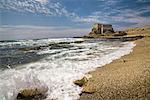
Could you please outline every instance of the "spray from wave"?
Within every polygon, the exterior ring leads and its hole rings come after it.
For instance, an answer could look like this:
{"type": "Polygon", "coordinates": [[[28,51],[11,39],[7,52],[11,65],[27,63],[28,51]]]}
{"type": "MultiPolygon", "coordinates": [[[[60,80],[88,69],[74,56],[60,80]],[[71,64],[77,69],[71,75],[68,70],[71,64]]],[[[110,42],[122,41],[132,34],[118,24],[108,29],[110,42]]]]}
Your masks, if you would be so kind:
{"type": "MultiPolygon", "coordinates": [[[[33,58],[29,58],[27,59],[31,62],[26,63],[22,63],[15,66],[10,69],[7,68],[3,70],[0,70],[0,98],[2,98],[2,100],[15,100],[20,90],[26,88],[37,88],[41,90],[42,92],[47,94],[47,99],[70,100],[75,100],[79,98],[79,95],[82,89],[82,88],[79,87],[73,84],[73,81],[78,79],[82,77],[86,73],[98,67],[102,66],[111,62],[115,59],[117,59],[126,54],[130,53],[135,45],[134,43],[130,42],[109,41],[95,40],[74,39],[70,38],[66,38],[64,39],[52,39],[36,40],[32,40],[28,41],[26,40],[22,41],[1,43],[0,47],[0,51],[7,47],[10,51],[10,48],[14,49],[15,47],[15,52],[19,52],[20,53],[12,54],[13,57],[17,55],[24,55],[24,53],[30,52],[32,53],[28,55],[31,56],[33,52],[37,55],[36,58],[40,58],[36,61],[33,61],[33,58]],[[31,48],[29,49],[19,49],[21,48],[31,48]],[[33,49],[38,47],[42,47],[38,49],[33,49]],[[42,56],[42,58],[39,57],[42,56]],[[42,55],[47,55],[45,56],[42,55]]],[[[26,56],[20,56],[25,59],[26,56]]],[[[17,59],[20,61],[20,58],[17,59]]]]}

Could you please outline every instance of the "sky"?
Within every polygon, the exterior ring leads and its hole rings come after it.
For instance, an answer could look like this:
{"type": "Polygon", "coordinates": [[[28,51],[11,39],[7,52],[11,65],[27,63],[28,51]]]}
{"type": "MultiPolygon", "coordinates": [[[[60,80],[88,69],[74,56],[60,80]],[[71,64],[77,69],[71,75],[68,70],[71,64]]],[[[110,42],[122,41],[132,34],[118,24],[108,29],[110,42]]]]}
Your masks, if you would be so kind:
{"type": "Polygon", "coordinates": [[[27,39],[40,38],[63,37],[68,37],[81,36],[85,35],[89,33],[93,24],[96,23],[112,24],[115,29],[115,30],[119,30],[124,29],[131,27],[138,27],[148,25],[150,25],[150,0],[0,0],[0,40],[15,39],[27,39]]]}

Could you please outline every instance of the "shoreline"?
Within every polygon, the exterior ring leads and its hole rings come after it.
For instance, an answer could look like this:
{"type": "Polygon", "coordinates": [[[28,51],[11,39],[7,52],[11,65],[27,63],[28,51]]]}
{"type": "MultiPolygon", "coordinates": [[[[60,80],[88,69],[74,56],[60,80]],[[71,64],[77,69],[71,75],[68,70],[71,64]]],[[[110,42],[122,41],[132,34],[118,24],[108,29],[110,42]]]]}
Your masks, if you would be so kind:
{"type": "Polygon", "coordinates": [[[118,99],[116,100],[123,99],[145,99],[143,100],[150,98],[150,58],[148,57],[150,54],[150,52],[149,53],[148,49],[150,50],[150,45],[149,40],[150,42],[150,37],[143,37],[145,38],[141,39],[135,41],[136,45],[133,49],[133,50],[130,54],[123,56],[120,58],[116,60],[115,60],[109,64],[102,66],[104,67],[99,67],[94,71],[88,73],[92,75],[92,77],[84,86],[83,84],[83,89],[80,98],[80,100],[101,100],[118,99]]]}

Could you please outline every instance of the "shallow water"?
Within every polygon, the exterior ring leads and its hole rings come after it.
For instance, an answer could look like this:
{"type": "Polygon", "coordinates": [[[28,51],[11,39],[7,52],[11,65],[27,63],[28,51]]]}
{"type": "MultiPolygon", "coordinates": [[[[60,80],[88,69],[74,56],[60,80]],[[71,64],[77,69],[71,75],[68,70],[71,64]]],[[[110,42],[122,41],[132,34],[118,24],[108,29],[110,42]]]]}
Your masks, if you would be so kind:
{"type": "Polygon", "coordinates": [[[16,97],[19,90],[23,88],[30,87],[34,87],[38,86],[39,87],[44,88],[48,86],[49,89],[48,94],[48,98],[52,99],[65,100],[75,100],[79,98],[79,93],[81,92],[81,88],[73,84],[73,81],[78,79],[82,77],[86,73],[98,67],[102,66],[111,62],[111,61],[131,52],[135,44],[131,42],[110,41],[98,40],[79,39],[67,38],[63,38],[59,39],[52,39],[30,40],[25,40],[6,42],[0,42],[0,97],[3,100],[14,100],[16,97]]]}

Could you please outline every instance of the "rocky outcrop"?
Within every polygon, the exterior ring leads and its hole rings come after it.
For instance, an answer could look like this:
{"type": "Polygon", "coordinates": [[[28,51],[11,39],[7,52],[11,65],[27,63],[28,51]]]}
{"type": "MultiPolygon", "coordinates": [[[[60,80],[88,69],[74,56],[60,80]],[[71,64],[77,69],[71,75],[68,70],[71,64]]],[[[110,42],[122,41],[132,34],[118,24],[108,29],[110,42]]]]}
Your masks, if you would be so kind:
{"type": "Polygon", "coordinates": [[[81,87],[85,85],[92,76],[88,74],[86,75],[80,79],[75,81],[74,80],[74,84],[75,84],[81,87]]]}
{"type": "Polygon", "coordinates": [[[91,94],[96,92],[96,86],[91,85],[87,84],[87,85],[83,87],[82,93],[80,94],[81,96],[83,92],[84,93],[91,94]]]}
{"type": "Polygon", "coordinates": [[[74,81],[74,84],[79,85],[77,86],[83,87],[83,90],[82,90],[80,95],[82,95],[82,93],[86,93],[91,94],[95,92],[96,92],[96,88],[92,86],[89,86],[88,82],[90,78],[91,80],[92,76],[90,74],[86,74],[86,75],[81,78],[81,79],[74,81]]]}
{"type": "Polygon", "coordinates": [[[150,37],[150,26],[144,26],[146,27],[137,28],[139,27],[135,28],[131,28],[124,31],[129,35],[137,35],[135,36],[139,35],[138,36],[140,35],[146,37],[150,37]]]}
{"type": "Polygon", "coordinates": [[[44,88],[35,87],[33,88],[25,88],[20,90],[17,96],[17,100],[30,100],[34,99],[39,100],[40,99],[41,100],[45,98],[46,98],[47,94],[46,94],[48,90],[48,87],[44,88]]]}
{"type": "Polygon", "coordinates": [[[88,81],[89,80],[85,77],[82,78],[82,79],[74,81],[74,85],[75,84],[81,87],[87,83],[88,81]]]}
{"type": "Polygon", "coordinates": [[[140,39],[144,38],[142,37],[144,36],[120,36],[116,37],[109,37],[105,39],[112,40],[118,40],[123,42],[130,41],[134,41],[140,39]]]}
{"type": "Polygon", "coordinates": [[[124,31],[117,31],[112,35],[115,36],[123,36],[128,34],[124,31]]]}
{"type": "Polygon", "coordinates": [[[124,31],[117,31],[115,32],[112,26],[113,25],[107,24],[103,24],[97,23],[95,24],[94,24],[91,31],[88,36],[83,36],[86,38],[103,38],[107,37],[105,38],[109,37],[113,37],[124,36],[128,34],[124,31]]]}
{"type": "Polygon", "coordinates": [[[132,41],[143,38],[144,37],[150,37],[150,33],[149,35],[150,31],[149,32],[150,27],[149,26],[141,28],[130,29],[123,31],[114,31],[112,25],[106,24],[101,24],[98,23],[94,24],[94,25],[91,32],[90,31],[89,35],[82,37],[85,38],[96,38],[107,39],[112,40],[127,41],[132,41]]]}

